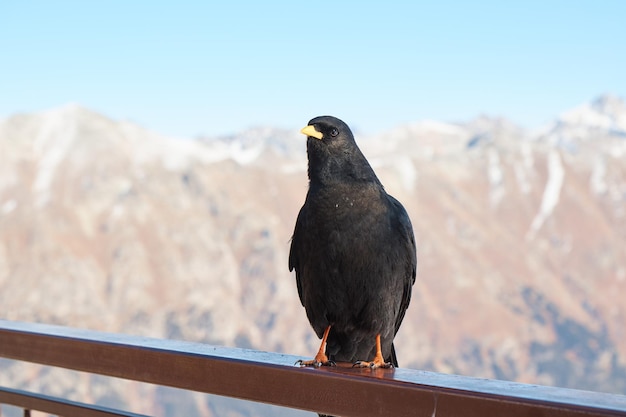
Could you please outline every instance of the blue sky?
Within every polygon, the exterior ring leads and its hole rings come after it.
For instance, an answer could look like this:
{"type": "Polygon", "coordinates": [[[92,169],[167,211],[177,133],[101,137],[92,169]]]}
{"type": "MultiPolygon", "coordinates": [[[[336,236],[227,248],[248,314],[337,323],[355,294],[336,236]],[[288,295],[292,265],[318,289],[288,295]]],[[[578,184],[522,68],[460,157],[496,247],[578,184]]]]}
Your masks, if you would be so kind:
{"type": "Polygon", "coordinates": [[[506,117],[523,126],[534,127],[548,121],[562,111],[608,92],[626,99],[626,1],[474,1],[301,2],[119,1],[7,1],[0,2],[0,117],[78,103],[116,119],[129,120],[167,135],[188,136],[226,134],[261,124],[298,129],[314,116],[328,113],[342,118],[360,131],[375,133],[405,122],[428,119],[452,122],[467,121],[481,114],[506,117]]]}

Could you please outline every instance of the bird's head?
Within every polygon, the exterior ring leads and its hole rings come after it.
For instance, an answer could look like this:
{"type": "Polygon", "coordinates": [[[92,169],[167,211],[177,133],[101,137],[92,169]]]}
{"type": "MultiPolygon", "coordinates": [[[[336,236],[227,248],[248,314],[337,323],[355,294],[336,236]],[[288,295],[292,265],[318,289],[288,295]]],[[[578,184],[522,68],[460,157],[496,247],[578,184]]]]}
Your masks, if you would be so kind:
{"type": "Polygon", "coordinates": [[[307,126],[300,131],[307,136],[307,151],[309,162],[309,177],[311,181],[344,180],[373,180],[378,181],[369,164],[361,152],[348,125],[338,118],[331,116],[320,116],[310,120],[307,126]]]}
{"type": "Polygon", "coordinates": [[[316,150],[332,155],[349,151],[356,146],[353,135],[348,125],[338,118],[331,116],[320,116],[310,120],[307,126],[300,131],[307,136],[307,147],[309,153],[316,150]]]}
{"type": "Polygon", "coordinates": [[[354,139],[351,131],[347,124],[335,117],[331,116],[320,116],[310,120],[307,126],[301,129],[301,133],[305,134],[308,138],[312,138],[324,141],[328,144],[331,142],[343,142],[347,140],[354,142],[354,139]]]}

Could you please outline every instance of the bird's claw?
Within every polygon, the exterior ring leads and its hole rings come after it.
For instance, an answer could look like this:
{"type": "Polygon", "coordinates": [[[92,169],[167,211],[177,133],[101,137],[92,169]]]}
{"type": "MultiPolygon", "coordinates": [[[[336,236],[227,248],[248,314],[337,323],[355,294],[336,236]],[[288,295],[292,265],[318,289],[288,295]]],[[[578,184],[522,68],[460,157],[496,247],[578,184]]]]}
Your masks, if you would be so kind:
{"type": "Polygon", "coordinates": [[[370,362],[366,361],[358,361],[354,363],[352,367],[365,368],[375,369],[382,368],[386,369],[393,368],[393,364],[386,362],[379,362],[375,360],[370,362]]]}
{"type": "Polygon", "coordinates": [[[373,369],[374,365],[373,362],[362,361],[358,361],[353,364],[353,368],[368,368],[373,369]]]}
{"type": "Polygon", "coordinates": [[[307,361],[300,359],[294,363],[294,365],[298,365],[301,367],[305,367],[310,366],[317,367],[321,364],[320,363],[315,360],[307,360],[307,361]]]}
{"type": "Polygon", "coordinates": [[[321,361],[314,359],[313,360],[309,360],[307,361],[303,360],[299,360],[294,363],[294,365],[298,365],[301,367],[307,367],[311,366],[317,368],[318,368],[322,366],[328,366],[335,367],[336,363],[335,362],[331,360],[321,361]]]}

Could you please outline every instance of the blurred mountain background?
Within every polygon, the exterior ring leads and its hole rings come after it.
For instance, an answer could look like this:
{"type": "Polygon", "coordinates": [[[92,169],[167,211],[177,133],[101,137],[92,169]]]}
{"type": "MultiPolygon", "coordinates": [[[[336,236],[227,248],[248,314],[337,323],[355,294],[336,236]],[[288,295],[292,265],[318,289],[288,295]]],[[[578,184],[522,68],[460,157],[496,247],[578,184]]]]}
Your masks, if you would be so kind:
{"type": "MultiPolygon", "coordinates": [[[[0,121],[0,316],[4,319],[58,324],[90,329],[312,356],[319,343],[308,323],[287,264],[290,237],[307,189],[305,138],[296,131],[263,126],[229,136],[175,139],[73,104],[39,113],[17,114],[0,121]]],[[[418,274],[411,303],[396,342],[401,367],[625,394],[626,390],[626,138],[626,104],[621,97],[606,95],[564,112],[539,130],[528,131],[505,119],[484,116],[463,124],[422,121],[403,125],[374,136],[356,130],[357,141],[389,193],[401,200],[411,216],[418,244],[418,274]]],[[[53,370],[0,361],[0,383],[158,415],[181,415],[170,404],[178,402],[196,415],[296,415],[289,410],[275,411],[192,394],[76,373],[61,377],[53,370]]]]}

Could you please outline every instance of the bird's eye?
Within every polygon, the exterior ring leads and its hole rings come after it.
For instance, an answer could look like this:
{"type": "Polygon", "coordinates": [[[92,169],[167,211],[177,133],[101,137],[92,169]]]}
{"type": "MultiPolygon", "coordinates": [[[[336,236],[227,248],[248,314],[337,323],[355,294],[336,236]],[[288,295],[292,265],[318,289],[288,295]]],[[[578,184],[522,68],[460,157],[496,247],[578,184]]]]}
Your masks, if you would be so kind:
{"type": "Polygon", "coordinates": [[[337,136],[339,132],[338,129],[334,128],[333,128],[330,133],[331,137],[335,137],[337,136]]]}

